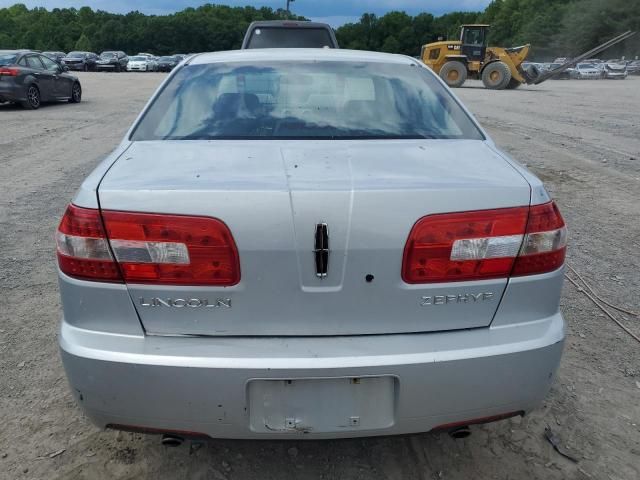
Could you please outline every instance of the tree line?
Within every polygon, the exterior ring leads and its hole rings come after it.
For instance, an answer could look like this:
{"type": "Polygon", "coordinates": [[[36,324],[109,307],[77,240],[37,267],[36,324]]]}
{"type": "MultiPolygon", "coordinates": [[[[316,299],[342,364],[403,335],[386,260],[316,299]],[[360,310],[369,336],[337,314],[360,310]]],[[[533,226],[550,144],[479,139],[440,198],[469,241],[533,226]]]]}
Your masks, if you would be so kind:
{"type": "MultiPolygon", "coordinates": [[[[490,44],[509,47],[531,42],[533,57],[542,60],[557,56],[576,55],[626,30],[640,30],[640,0],[494,0],[483,12],[456,12],[435,16],[427,12],[412,15],[399,11],[392,11],[382,16],[366,13],[356,22],[341,26],[335,31],[341,47],[399,53],[418,56],[422,45],[440,39],[458,39],[460,25],[464,23],[491,23],[490,44]]],[[[99,51],[108,50],[121,50],[131,53],[146,51],[163,54],[239,49],[246,28],[253,20],[304,19],[280,9],[247,7],[234,7],[208,4],[167,15],[146,15],[136,11],[125,14],[117,14],[89,8],[57,8],[50,11],[43,8],[28,9],[23,3],[0,9],[0,49],[21,48],[68,51],[75,50],[99,51]]],[[[605,56],[640,55],[640,35],[609,51],[605,56]]]]}

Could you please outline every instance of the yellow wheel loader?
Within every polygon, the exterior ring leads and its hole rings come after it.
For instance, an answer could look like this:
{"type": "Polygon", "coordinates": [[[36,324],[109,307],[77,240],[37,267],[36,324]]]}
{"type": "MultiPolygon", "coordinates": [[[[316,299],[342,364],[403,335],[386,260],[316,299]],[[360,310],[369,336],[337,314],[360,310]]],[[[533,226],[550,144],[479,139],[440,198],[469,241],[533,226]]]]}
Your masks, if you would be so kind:
{"type": "Polygon", "coordinates": [[[488,47],[488,31],[490,26],[486,24],[468,24],[461,27],[460,41],[440,41],[424,45],[421,52],[421,60],[434,71],[451,87],[461,87],[468,78],[481,79],[485,87],[491,89],[515,89],[524,83],[536,85],[561,73],[579,62],[616,44],[633,36],[635,32],[628,31],[583,54],[568,61],[552,71],[541,73],[533,64],[526,69],[521,66],[526,59],[530,49],[529,44],[514,48],[488,47]]]}
{"type": "Polygon", "coordinates": [[[535,67],[524,70],[521,65],[526,59],[530,49],[530,44],[513,48],[489,47],[487,42],[489,25],[483,24],[462,25],[460,41],[441,41],[424,45],[422,49],[421,57],[422,61],[436,72],[451,87],[459,87],[463,85],[467,78],[476,78],[482,80],[486,88],[495,89],[516,88],[523,83],[533,83],[537,77],[539,73],[535,67]]]}
{"type": "Polygon", "coordinates": [[[505,88],[517,88],[524,83],[537,85],[556,76],[585,59],[597,54],[616,44],[634,36],[636,32],[628,31],[572,59],[552,70],[542,73],[533,64],[526,69],[521,68],[529,53],[530,45],[512,48],[492,47],[487,46],[487,35],[490,25],[474,24],[472,25],[463,25],[460,34],[460,41],[441,41],[424,45],[420,57],[424,63],[440,76],[449,87],[460,87],[469,77],[481,79],[485,87],[500,91],[505,88]]]}

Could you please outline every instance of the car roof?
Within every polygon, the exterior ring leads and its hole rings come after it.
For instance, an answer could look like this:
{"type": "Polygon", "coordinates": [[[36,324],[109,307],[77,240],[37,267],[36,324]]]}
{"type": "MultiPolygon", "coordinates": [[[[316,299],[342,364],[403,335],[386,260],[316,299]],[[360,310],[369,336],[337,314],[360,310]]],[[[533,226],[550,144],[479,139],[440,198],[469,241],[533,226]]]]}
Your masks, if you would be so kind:
{"type": "Polygon", "coordinates": [[[270,20],[266,21],[255,21],[250,24],[249,28],[262,27],[285,27],[283,28],[291,27],[314,28],[331,28],[329,24],[318,22],[305,21],[289,20],[270,20]]]}
{"type": "Polygon", "coordinates": [[[216,52],[198,54],[190,58],[187,63],[191,65],[227,62],[281,61],[340,61],[351,62],[355,61],[403,64],[413,64],[417,63],[415,59],[404,55],[354,50],[321,48],[283,48],[281,49],[252,49],[216,52]]]}

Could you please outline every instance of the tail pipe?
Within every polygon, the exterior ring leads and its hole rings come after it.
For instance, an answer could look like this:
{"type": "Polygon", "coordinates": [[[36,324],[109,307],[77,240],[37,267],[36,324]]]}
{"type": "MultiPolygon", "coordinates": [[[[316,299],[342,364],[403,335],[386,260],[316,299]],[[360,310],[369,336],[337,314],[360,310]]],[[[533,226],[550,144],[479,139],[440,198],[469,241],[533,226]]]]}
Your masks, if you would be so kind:
{"type": "Polygon", "coordinates": [[[172,447],[178,447],[182,445],[185,439],[181,437],[176,435],[170,434],[165,434],[162,436],[161,443],[163,446],[172,447]]]}
{"type": "Polygon", "coordinates": [[[457,440],[466,438],[470,436],[472,432],[468,426],[462,426],[452,429],[448,432],[451,437],[452,438],[457,440]]]}

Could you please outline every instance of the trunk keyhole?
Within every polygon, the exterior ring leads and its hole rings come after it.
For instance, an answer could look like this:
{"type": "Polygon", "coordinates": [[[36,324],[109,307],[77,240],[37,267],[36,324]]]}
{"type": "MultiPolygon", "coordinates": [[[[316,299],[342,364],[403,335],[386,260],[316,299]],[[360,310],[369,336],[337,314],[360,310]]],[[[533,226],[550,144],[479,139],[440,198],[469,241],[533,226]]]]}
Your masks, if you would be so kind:
{"type": "Polygon", "coordinates": [[[369,283],[373,282],[374,278],[374,275],[370,274],[367,274],[365,278],[366,282],[369,283]]]}

